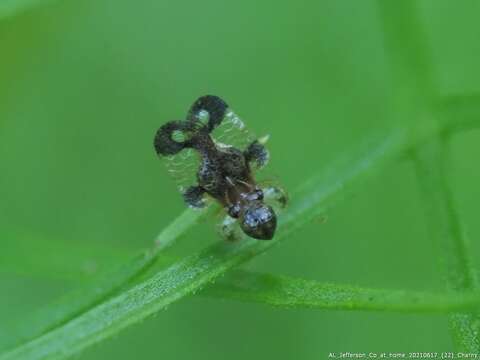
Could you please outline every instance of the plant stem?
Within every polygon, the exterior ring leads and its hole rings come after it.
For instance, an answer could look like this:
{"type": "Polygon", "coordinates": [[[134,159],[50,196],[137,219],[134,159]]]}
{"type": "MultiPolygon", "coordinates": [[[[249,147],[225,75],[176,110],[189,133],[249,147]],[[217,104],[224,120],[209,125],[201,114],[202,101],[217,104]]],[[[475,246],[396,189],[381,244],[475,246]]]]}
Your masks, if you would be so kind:
{"type": "Polygon", "coordinates": [[[82,313],[104,301],[128,284],[145,271],[153,264],[156,258],[149,253],[142,252],[142,253],[134,257],[131,261],[112,271],[106,272],[100,276],[91,284],[82,287],[64,296],[48,306],[46,309],[38,311],[25,322],[17,327],[9,330],[8,335],[0,338],[0,350],[8,349],[18,344],[32,339],[53,329],[61,326],[82,313]]]}
{"type": "Polygon", "coordinates": [[[92,282],[64,296],[48,306],[37,311],[30,317],[28,321],[13,329],[9,332],[9,336],[0,339],[0,350],[7,349],[37,337],[66,323],[91,308],[105,301],[124,287],[133,282],[150,268],[158,259],[158,254],[167,247],[171,245],[194,225],[205,212],[200,212],[188,209],[179,216],[157,236],[153,250],[141,253],[117,269],[103,273],[92,282]]]}
{"type": "MultiPolygon", "coordinates": [[[[448,176],[445,167],[445,147],[444,140],[440,138],[431,140],[420,149],[415,155],[416,168],[420,185],[425,201],[431,235],[440,245],[442,255],[441,261],[448,290],[453,291],[472,291],[478,289],[477,281],[469,254],[469,250],[466,237],[461,225],[454,203],[452,194],[448,184],[448,176]]],[[[458,313],[450,316],[450,323],[455,343],[459,352],[463,351],[476,353],[480,352],[480,318],[477,313],[458,313]]]]}
{"type": "Polygon", "coordinates": [[[347,285],[323,283],[315,281],[268,274],[253,273],[245,271],[236,270],[231,272],[215,284],[202,291],[201,295],[217,298],[222,298],[259,303],[282,308],[300,308],[338,310],[354,310],[385,311],[411,313],[447,313],[455,311],[470,310],[480,307],[480,292],[472,293],[439,294],[423,292],[387,289],[370,289],[347,285]]]}
{"type": "Polygon", "coordinates": [[[337,202],[347,187],[356,186],[369,175],[375,174],[394,156],[403,149],[407,141],[404,131],[395,130],[370,141],[362,149],[353,151],[351,155],[329,169],[323,176],[318,176],[319,182],[311,182],[301,188],[291,205],[281,217],[276,240],[263,242],[251,239],[246,240],[234,245],[220,242],[198,253],[181,260],[145,281],[78,316],[67,323],[11,351],[0,356],[0,360],[13,359],[41,359],[45,358],[62,359],[79,353],[84,349],[109,337],[155,313],[185,296],[199,290],[232,268],[250,259],[274,246],[280,240],[286,238],[337,202]]]}

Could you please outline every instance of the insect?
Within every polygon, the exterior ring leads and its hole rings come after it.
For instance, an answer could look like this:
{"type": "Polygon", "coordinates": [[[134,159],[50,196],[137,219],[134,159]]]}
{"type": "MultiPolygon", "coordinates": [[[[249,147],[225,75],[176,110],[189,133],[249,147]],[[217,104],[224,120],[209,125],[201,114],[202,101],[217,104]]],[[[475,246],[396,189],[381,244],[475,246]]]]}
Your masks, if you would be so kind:
{"type": "Polygon", "coordinates": [[[231,240],[239,238],[241,234],[236,228],[237,224],[245,234],[256,239],[268,240],[273,238],[277,225],[277,217],[274,207],[279,209],[285,207],[288,198],[281,188],[270,186],[262,189],[255,180],[255,171],[264,167],[269,159],[269,154],[265,146],[268,137],[257,139],[248,132],[240,119],[220,97],[208,95],[199,98],[194,102],[187,114],[186,120],[168,122],[159,128],[154,139],[154,147],[159,156],[166,159],[169,172],[177,178],[180,190],[187,205],[194,208],[202,208],[206,206],[206,197],[208,196],[216,200],[227,212],[220,228],[223,236],[231,240]],[[189,177],[188,173],[195,175],[189,177]]]}

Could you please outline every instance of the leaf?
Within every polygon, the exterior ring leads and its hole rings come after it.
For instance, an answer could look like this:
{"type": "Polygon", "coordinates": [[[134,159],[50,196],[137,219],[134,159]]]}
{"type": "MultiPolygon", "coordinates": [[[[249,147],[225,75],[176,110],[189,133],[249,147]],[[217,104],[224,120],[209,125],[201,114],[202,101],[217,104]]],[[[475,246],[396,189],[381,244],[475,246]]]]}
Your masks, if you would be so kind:
{"type": "Polygon", "coordinates": [[[106,272],[90,283],[70,293],[36,312],[26,321],[20,321],[17,329],[10,329],[7,335],[0,338],[0,349],[7,349],[19,343],[30,340],[66,323],[77,316],[105,300],[146,271],[157,259],[159,252],[174,242],[192,226],[193,226],[204,213],[188,209],[179,216],[157,236],[156,241],[157,246],[151,251],[143,252],[116,270],[106,272]]]}
{"type": "MultiPolygon", "coordinates": [[[[395,111],[398,117],[406,119],[415,119],[420,125],[420,132],[430,133],[436,129],[438,133],[437,138],[428,140],[426,146],[422,148],[416,162],[418,175],[427,205],[427,212],[433,237],[442,244],[448,287],[458,290],[470,290],[473,285],[473,270],[469,262],[467,249],[448,187],[445,180],[446,174],[443,168],[442,145],[439,138],[447,122],[435,118],[438,112],[432,104],[436,103],[434,81],[431,71],[431,59],[423,30],[419,23],[415,9],[415,2],[411,0],[392,2],[378,0],[377,4],[380,12],[386,39],[386,43],[397,95],[395,111]]],[[[480,343],[478,337],[480,329],[480,319],[474,314],[460,314],[451,316],[451,324],[455,341],[460,351],[464,350],[476,353],[480,352],[480,343]]]]}
{"type": "MultiPolygon", "coordinates": [[[[445,161],[444,144],[441,139],[433,139],[417,152],[415,158],[418,178],[426,206],[426,212],[432,236],[438,243],[441,251],[441,261],[447,288],[451,291],[472,291],[478,289],[475,273],[469,254],[469,248],[466,237],[459,219],[448,183],[448,174],[445,168],[445,161]]],[[[480,352],[480,318],[478,313],[460,313],[451,315],[450,322],[454,339],[459,351],[475,353],[480,352]]]]}
{"type": "Polygon", "coordinates": [[[19,327],[9,330],[0,340],[0,349],[7,349],[21,342],[27,341],[67,322],[71,319],[104,300],[117,291],[151,265],[155,259],[152,254],[142,253],[132,259],[129,263],[114,271],[107,272],[94,281],[93,284],[89,284],[78,289],[59,299],[44,309],[37,312],[26,321],[19,322],[19,327]]]}
{"type": "Polygon", "coordinates": [[[259,303],[284,308],[304,308],[338,310],[358,310],[431,313],[445,313],[461,310],[469,310],[480,307],[480,293],[437,294],[433,293],[400,290],[364,288],[347,285],[323,283],[314,281],[275,275],[254,273],[236,270],[231,272],[214,285],[207,288],[200,295],[259,303]]]}
{"type": "Polygon", "coordinates": [[[345,157],[325,172],[309,182],[298,191],[291,206],[281,217],[276,241],[260,241],[249,239],[234,245],[221,242],[202,251],[177,262],[149,279],[78,316],[67,323],[1,356],[0,359],[41,359],[45,358],[60,359],[74,355],[95,344],[148,317],[185,296],[200,290],[233,267],[246,261],[270,248],[316,217],[338,201],[348,188],[358,184],[368,175],[375,173],[390,159],[401,151],[407,142],[404,131],[396,129],[388,133],[376,136],[350,155],[345,157]]]}
{"type": "Polygon", "coordinates": [[[215,206],[209,206],[209,208],[201,211],[193,209],[187,209],[179,216],[155,238],[155,253],[157,254],[171,246],[185,233],[202,218],[206,216],[212,212],[215,206]]]}

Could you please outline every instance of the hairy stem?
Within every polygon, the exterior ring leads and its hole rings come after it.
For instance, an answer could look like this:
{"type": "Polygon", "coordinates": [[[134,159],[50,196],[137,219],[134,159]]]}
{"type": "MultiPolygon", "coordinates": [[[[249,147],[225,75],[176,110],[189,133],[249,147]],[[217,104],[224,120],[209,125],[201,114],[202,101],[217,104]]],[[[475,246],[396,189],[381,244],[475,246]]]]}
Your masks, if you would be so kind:
{"type": "Polygon", "coordinates": [[[447,313],[455,311],[470,310],[480,307],[480,292],[470,293],[440,294],[400,290],[362,288],[349,285],[322,283],[315,281],[268,274],[262,274],[236,270],[231,272],[212,286],[202,291],[201,295],[218,298],[223,298],[258,303],[283,308],[301,308],[335,310],[356,310],[402,312],[407,313],[447,313]]]}
{"type": "Polygon", "coordinates": [[[333,165],[322,175],[318,176],[318,181],[309,182],[299,190],[291,205],[285,212],[281,218],[276,240],[263,242],[250,239],[234,245],[220,242],[198,253],[181,260],[130,289],[94,307],[64,324],[1,356],[0,360],[13,359],[40,359],[45,358],[62,359],[79,353],[84,349],[97,343],[146,318],[185,296],[201,289],[232,268],[262,253],[306,224],[322,214],[342,197],[347,188],[358,185],[368,176],[375,174],[407,145],[407,139],[404,131],[395,130],[390,133],[384,134],[369,140],[365,145],[346,156],[339,162],[333,165]]]}

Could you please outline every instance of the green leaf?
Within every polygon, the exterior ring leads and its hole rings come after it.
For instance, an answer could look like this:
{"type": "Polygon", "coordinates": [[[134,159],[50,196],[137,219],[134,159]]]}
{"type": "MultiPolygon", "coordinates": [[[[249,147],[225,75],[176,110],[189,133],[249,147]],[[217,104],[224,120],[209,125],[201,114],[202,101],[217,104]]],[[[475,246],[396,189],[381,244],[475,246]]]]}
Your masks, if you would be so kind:
{"type": "Polygon", "coordinates": [[[20,343],[31,339],[64,324],[88,309],[100,303],[120,289],[146,269],[153,263],[155,257],[148,253],[142,253],[134,258],[125,265],[114,271],[110,271],[100,276],[91,284],[81,287],[56,301],[45,308],[37,312],[26,321],[20,322],[18,328],[9,329],[8,333],[0,339],[0,349],[7,349],[20,343]]]}
{"type": "Polygon", "coordinates": [[[116,270],[106,272],[97,278],[93,282],[81,287],[36,312],[26,321],[19,322],[18,328],[10,329],[7,336],[0,338],[0,349],[8,349],[18,344],[39,336],[53,329],[66,323],[77,316],[107,299],[118,291],[143,274],[157,259],[160,251],[174,242],[199,220],[205,213],[188,209],[176,219],[156,237],[156,247],[150,251],[143,252],[116,270]]]}
{"type": "Polygon", "coordinates": [[[217,282],[203,291],[202,295],[218,298],[224,298],[259,303],[284,308],[305,308],[335,310],[358,310],[429,313],[446,313],[461,310],[469,310],[480,307],[480,293],[437,294],[433,293],[400,290],[363,288],[349,285],[322,283],[316,281],[266,274],[260,274],[237,270],[231,272],[217,282]]]}
{"type": "Polygon", "coordinates": [[[232,268],[267,250],[325,211],[340,199],[349,187],[359,184],[368,175],[374,174],[390,159],[401,151],[407,142],[404,130],[394,130],[389,133],[376,136],[350,155],[345,156],[337,163],[301,188],[293,197],[292,206],[281,216],[276,241],[260,241],[249,239],[234,245],[221,242],[198,253],[181,260],[147,280],[76,317],[67,323],[3,355],[0,359],[41,359],[46,358],[61,359],[74,355],[95,344],[146,318],[185,296],[198,291],[232,268]]]}
{"type": "Polygon", "coordinates": [[[155,242],[155,253],[157,254],[171,246],[185,233],[202,218],[206,216],[211,213],[215,206],[211,206],[203,211],[188,208],[179,216],[156,237],[155,242]]]}
{"type": "MultiPolygon", "coordinates": [[[[434,117],[439,114],[434,105],[439,100],[435,98],[436,93],[432,74],[431,58],[424,33],[417,18],[416,3],[412,0],[394,2],[377,0],[385,35],[387,51],[397,94],[394,109],[395,116],[416,121],[421,124],[419,128],[421,132],[437,131],[436,139],[430,139],[420,152],[417,163],[417,169],[426,202],[428,206],[427,212],[429,216],[432,235],[442,244],[448,287],[458,290],[470,290],[473,285],[473,270],[470,265],[464,239],[445,178],[446,174],[443,168],[442,146],[440,137],[447,123],[434,117]]],[[[477,337],[480,332],[480,321],[476,315],[468,314],[461,314],[450,317],[455,341],[460,351],[464,350],[477,353],[480,351],[480,343],[477,337]]],[[[469,111],[461,107],[462,111],[469,111]]]]}
{"type": "MultiPolygon", "coordinates": [[[[416,168],[421,189],[425,200],[427,217],[429,221],[432,238],[436,240],[440,247],[442,267],[444,271],[444,276],[448,289],[452,291],[472,291],[478,289],[475,273],[469,254],[469,246],[455,207],[453,197],[448,184],[448,173],[445,168],[445,145],[441,139],[433,139],[416,153],[416,168]]],[[[477,353],[480,352],[480,316],[476,313],[460,313],[451,315],[450,320],[453,335],[458,351],[477,353]]]]}

